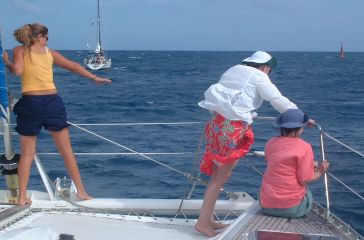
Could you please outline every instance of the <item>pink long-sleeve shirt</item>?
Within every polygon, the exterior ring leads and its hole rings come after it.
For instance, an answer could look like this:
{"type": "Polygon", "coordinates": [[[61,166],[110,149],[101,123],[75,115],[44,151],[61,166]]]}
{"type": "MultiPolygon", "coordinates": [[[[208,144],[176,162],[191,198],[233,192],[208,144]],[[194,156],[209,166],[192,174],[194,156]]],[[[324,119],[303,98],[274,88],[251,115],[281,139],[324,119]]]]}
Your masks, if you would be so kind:
{"type": "Polygon", "coordinates": [[[302,183],[312,179],[314,174],[314,158],[311,145],[299,138],[283,137],[276,137],[269,140],[265,148],[265,155],[267,163],[267,167],[263,177],[263,179],[260,191],[260,203],[263,208],[290,208],[299,205],[306,193],[306,186],[302,183]]]}

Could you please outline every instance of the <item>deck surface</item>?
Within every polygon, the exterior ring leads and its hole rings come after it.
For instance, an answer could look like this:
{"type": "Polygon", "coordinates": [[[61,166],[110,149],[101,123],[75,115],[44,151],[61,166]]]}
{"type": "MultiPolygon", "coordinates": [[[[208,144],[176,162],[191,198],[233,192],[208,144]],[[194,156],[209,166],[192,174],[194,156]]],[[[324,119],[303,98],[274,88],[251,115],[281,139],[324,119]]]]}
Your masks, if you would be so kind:
{"type": "MultiPolygon", "coordinates": [[[[71,212],[38,212],[30,214],[28,207],[8,206],[8,208],[0,209],[0,222],[4,227],[9,226],[16,221],[23,226],[32,227],[47,227],[53,229],[57,232],[75,236],[77,240],[110,239],[119,239],[120,236],[124,236],[124,239],[139,240],[150,239],[150,235],[155,239],[180,239],[187,240],[208,239],[193,230],[194,222],[179,224],[163,218],[159,220],[149,217],[142,220],[140,216],[122,216],[112,217],[107,214],[99,214],[71,212]],[[20,214],[22,220],[19,221],[20,214]]],[[[257,231],[270,232],[278,232],[309,235],[314,237],[310,238],[296,238],[299,239],[330,239],[355,240],[364,238],[351,229],[337,218],[333,217],[329,221],[325,221],[323,211],[315,205],[312,211],[301,218],[292,219],[268,216],[263,214],[258,203],[256,203],[233,222],[220,234],[214,239],[225,240],[239,240],[262,239],[260,238],[251,238],[257,231]],[[321,238],[317,235],[325,236],[321,238]]],[[[292,239],[290,237],[278,239],[292,239]]]]}
{"type": "Polygon", "coordinates": [[[330,219],[330,221],[325,221],[321,211],[316,208],[301,218],[283,218],[264,215],[259,207],[255,207],[255,209],[249,213],[242,219],[240,224],[236,226],[238,229],[232,238],[230,235],[230,239],[242,240],[247,239],[247,235],[255,231],[266,231],[283,232],[304,234],[317,235],[322,235],[336,237],[343,240],[362,239],[356,233],[349,230],[336,219],[330,219]]]}

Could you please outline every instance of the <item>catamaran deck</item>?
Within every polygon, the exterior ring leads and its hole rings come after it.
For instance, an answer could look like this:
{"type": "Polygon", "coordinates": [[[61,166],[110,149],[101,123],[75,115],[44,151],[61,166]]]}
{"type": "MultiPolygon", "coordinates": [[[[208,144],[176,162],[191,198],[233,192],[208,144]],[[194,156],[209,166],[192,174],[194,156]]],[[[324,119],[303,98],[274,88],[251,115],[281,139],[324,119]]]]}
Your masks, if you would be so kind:
{"type": "MultiPolygon", "coordinates": [[[[288,233],[292,233],[337,237],[335,239],[349,240],[350,239],[362,239],[364,238],[354,231],[339,219],[334,216],[330,217],[328,221],[325,220],[325,213],[322,208],[315,204],[314,205],[312,210],[302,218],[291,219],[264,215],[257,202],[253,207],[245,212],[233,225],[229,231],[226,231],[226,237],[221,239],[229,239],[233,240],[248,239],[247,236],[251,233],[257,231],[266,231],[288,233]]],[[[291,238],[283,238],[287,240],[291,238]]]]}
{"type": "MultiPolygon", "coordinates": [[[[179,240],[208,239],[195,231],[193,227],[197,220],[175,219],[164,217],[155,217],[136,215],[129,215],[102,213],[91,213],[83,212],[78,209],[73,211],[48,209],[49,210],[32,209],[28,207],[9,206],[3,208],[0,214],[0,222],[2,226],[1,233],[20,228],[38,228],[51,229],[60,234],[72,237],[67,239],[87,240],[110,239],[128,239],[132,240],[155,239],[174,239],[179,240]]],[[[238,240],[259,239],[261,238],[251,238],[251,234],[260,231],[300,234],[304,234],[312,236],[321,237],[316,239],[340,239],[345,240],[364,239],[364,238],[350,228],[338,219],[334,217],[325,222],[323,210],[316,204],[312,211],[303,218],[293,219],[274,217],[263,215],[257,202],[228,226],[223,232],[213,239],[228,240],[238,240]]],[[[284,238],[278,239],[291,239],[289,235],[284,238]]],[[[315,239],[317,238],[298,238],[296,239],[315,239]]]]}
{"type": "Polygon", "coordinates": [[[52,210],[33,212],[30,208],[13,206],[5,209],[0,213],[0,222],[5,224],[0,232],[0,234],[21,228],[29,229],[34,228],[51,229],[59,234],[69,237],[64,239],[86,240],[113,239],[126,239],[130,240],[153,239],[171,239],[182,240],[207,239],[204,236],[195,232],[193,226],[196,222],[183,219],[173,219],[165,217],[152,217],[99,213],[89,213],[66,210],[60,210],[56,211],[52,210]]]}

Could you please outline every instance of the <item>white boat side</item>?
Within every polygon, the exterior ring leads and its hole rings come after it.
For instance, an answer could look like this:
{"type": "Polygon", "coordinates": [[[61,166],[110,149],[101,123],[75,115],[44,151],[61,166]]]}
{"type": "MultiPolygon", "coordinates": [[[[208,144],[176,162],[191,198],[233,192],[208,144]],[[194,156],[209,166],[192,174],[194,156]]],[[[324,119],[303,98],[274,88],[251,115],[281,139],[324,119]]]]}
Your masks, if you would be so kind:
{"type": "Polygon", "coordinates": [[[97,60],[97,56],[95,55],[90,55],[84,60],[86,67],[92,70],[108,69],[111,68],[112,62],[113,61],[109,58],[110,59],[105,58],[105,56],[102,56],[101,60],[97,60]]]}

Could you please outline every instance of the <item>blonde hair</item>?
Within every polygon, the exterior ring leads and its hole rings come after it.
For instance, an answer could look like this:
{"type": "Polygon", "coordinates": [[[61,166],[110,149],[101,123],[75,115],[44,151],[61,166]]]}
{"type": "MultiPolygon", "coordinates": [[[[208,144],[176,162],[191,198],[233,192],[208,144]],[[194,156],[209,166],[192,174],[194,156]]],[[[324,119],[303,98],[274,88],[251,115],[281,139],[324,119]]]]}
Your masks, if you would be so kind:
{"type": "Polygon", "coordinates": [[[37,38],[39,34],[40,34],[44,36],[48,34],[48,28],[44,25],[38,23],[34,23],[32,24],[27,24],[14,31],[14,36],[16,40],[20,43],[26,48],[28,49],[33,45],[37,38]]]}

